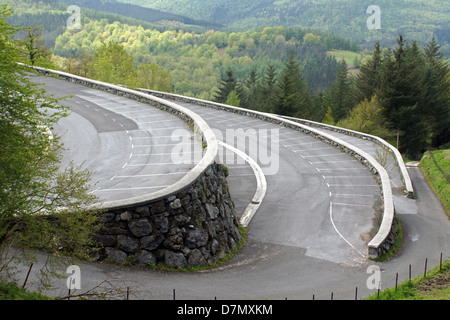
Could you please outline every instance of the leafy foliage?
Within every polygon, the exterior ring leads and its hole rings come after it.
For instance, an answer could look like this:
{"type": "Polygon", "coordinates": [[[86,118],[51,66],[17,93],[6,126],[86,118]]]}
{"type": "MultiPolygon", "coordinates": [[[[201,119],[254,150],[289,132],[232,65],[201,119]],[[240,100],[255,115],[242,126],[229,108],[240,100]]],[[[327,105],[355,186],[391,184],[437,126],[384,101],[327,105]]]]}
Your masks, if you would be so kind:
{"type": "Polygon", "coordinates": [[[425,2],[418,0],[401,0],[397,1],[379,0],[375,3],[370,1],[350,0],[301,1],[289,0],[278,1],[268,0],[232,0],[228,1],[216,0],[203,1],[199,0],[166,0],[156,1],[134,0],[118,0],[122,2],[130,3],[163,11],[175,13],[194,18],[212,21],[225,25],[229,30],[240,31],[277,25],[287,27],[301,27],[307,29],[318,29],[334,33],[339,36],[348,38],[367,49],[371,49],[374,42],[379,41],[384,46],[391,46],[395,45],[398,34],[403,34],[406,38],[415,39],[423,45],[431,40],[433,34],[438,38],[448,56],[449,51],[448,0],[438,0],[425,2]],[[375,30],[368,30],[366,21],[371,16],[366,11],[369,6],[375,4],[381,8],[381,29],[375,30]]]}
{"type": "Polygon", "coordinates": [[[0,144],[0,278],[4,276],[10,279],[10,264],[17,258],[21,258],[16,251],[8,250],[12,244],[16,249],[33,247],[57,253],[61,256],[75,256],[85,258],[89,256],[93,243],[92,236],[100,225],[98,211],[85,209],[97,199],[93,196],[88,194],[90,173],[81,168],[70,165],[64,169],[60,167],[62,145],[58,136],[51,134],[53,127],[58,120],[67,115],[67,109],[59,105],[56,100],[46,94],[45,91],[29,80],[30,74],[17,64],[23,53],[23,42],[13,38],[18,29],[5,22],[11,11],[5,6],[0,6],[0,144]]]}

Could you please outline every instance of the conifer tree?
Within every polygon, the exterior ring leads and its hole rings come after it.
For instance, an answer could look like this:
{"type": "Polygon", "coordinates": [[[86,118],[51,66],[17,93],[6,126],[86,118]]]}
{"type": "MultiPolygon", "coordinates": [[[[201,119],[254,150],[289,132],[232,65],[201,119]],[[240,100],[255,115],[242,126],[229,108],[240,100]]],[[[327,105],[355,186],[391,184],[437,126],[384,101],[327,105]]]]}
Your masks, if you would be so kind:
{"type": "Polygon", "coordinates": [[[333,117],[336,122],[346,117],[349,113],[353,106],[352,93],[351,85],[346,62],[343,59],[340,63],[336,79],[330,86],[327,90],[325,98],[325,104],[327,108],[330,106],[333,112],[333,117]]]}
{"type": "Polygon", "coordinates": [[[359,102],[363,101],[365,99],[370,99],[374,95],[380,84],[381,71],[382,63],[382,58],[381,47],[379,41],[375,45],[373,54],[371,60],[364,64],[360,68],[360,72],[357,77],[357,80],[355,84],[355,89],[356,101],[359,102]]]}
{"type": "Polygon", "coordinates": [[[227,100],[229,95],[232,91],[237,89],[237,81],[236,81],[232,70],[228,69],[226,72],[226,77],[221,80],[220,86],[213,98],[213,101],[220,103],[225,103],[227,100]]]}
{"type": "Polygon", "coordinates": [[[306,82],[301,74],[300,65],[291,52],[286,61],[280,79],[278,83],[279,91],[274,107],[274,111],[276,114],[300,117],[301,118],[308,118],[308,110],[310,102],[309,99],[309,94],[306,82]]]}
{"type": "Polygon", "coordinates": [[[450,69],[447,63],[444,62],[443,56],[440,52],[440,47],[435,37],[434,37],[425,48],[424,52],[426,65],[423,79],[424,85],[422,92],[423,107],[428,123],[429,129],[432,135],[431,140],[431,146],[436,147],[450,142],[450,107],[449,103],[450,99],[450,69]]]}
{"type": "Polygon", "coordinates": [[[268,66],[261,85],[260,94],[261,105],[262,111],[267,112],[274,112],[274,106],[276,102],[277,92],[276,70],[273,64],[268,65],[268,66]]]}
{"type": "Polygon", "coordinates": [[[239,96],[242,107],[256,110],[259,109],[259,88],[258,77],[256,71],[252,70],[247,78],[244,82],[241,88],[240,96],[239,96]]]}
{"type": "Polygon", "coordinates": [[[398,46],[393,52],[392,58],[388,59],[384,64],[379,93],[379,100],[383,109],[383,113],[387,121],[388,128],[398,135],[399,139],[399,143],[398,147],[400,151],[414,157],[419,155],[425,148],[427,133],[427,128],[421,113],[420,102],[419,98],[422,85],[420,74],[422,65],[420,56],[415,45],[409,47],[401,35],[398,39],[398,46]]]}
{"type": "Polygon", "coordinates": [[[240,99],[238,94],[236,90],[233,90],[228,96],[226,101],[225,104],[232,106],[239,107],[240,105],[240,99]]]}

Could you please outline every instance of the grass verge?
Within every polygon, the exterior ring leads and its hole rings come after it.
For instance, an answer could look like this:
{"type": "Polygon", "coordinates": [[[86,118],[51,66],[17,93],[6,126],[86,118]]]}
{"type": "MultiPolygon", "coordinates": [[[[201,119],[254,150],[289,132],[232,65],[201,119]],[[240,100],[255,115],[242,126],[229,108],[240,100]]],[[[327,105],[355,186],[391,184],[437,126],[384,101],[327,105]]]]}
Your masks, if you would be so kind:
{"type": "Polygon", "coordinates": [[[445,150],[439,150],[431,152],[426,152],[422,158],[420,162],[420,167],[428,181],[429,184],[439,199],[447,213],[450,218],[450,184],[448,180],[448,176],[450,175],[450,148],[445,150]]]}
{"type": "Polygon", "coordinates": [[[447,260],[442,263],[442,267],[439,265],[428,271],[427,270],[426,276],[422,275],[418,276],[414,279],[408,280],[398,285],[397,288],[389,288],[376,293],[366,298],[366,300],[450,300],[450,260],[447,260]]]}

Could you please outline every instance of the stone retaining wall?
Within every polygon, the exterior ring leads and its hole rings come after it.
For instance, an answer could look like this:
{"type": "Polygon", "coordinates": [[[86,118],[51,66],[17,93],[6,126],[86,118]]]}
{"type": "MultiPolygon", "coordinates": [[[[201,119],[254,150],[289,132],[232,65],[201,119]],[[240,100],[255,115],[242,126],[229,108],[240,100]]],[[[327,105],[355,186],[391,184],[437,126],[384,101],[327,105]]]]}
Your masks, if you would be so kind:
{"type": "Polygon", "coordinates": [[[102,229],[96,237],[97,241],[103,245],[102,257],[112,261],[122,263],[126,261],[138,265],[157,264],[164,261],[169,267],[202,266],[214,263],[232,251],[241,240],[241,235],[238,229],[238,224],[233,203],[231,199],[222,165],[216,164],[209,167],[193,185],[178,193],[155,202],[119,210],[109,210],[103,215],[104,225],[102,229]]]}

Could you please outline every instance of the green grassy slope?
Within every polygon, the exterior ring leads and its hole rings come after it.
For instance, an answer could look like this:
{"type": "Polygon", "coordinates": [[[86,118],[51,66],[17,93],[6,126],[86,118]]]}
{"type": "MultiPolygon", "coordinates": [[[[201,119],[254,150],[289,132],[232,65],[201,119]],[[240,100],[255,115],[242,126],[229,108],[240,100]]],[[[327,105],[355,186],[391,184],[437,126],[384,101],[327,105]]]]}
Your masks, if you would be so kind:
{"type": "Polygon", "coordinates": [[[449,181],[450,171],[450,148],[445,150],[439,150],[425,153],[425,154],[421,160],[420,166],[426,176],[429,183],[435,192],[442,203],[447,212],[450,218],[450,185],[449,181]]]}

